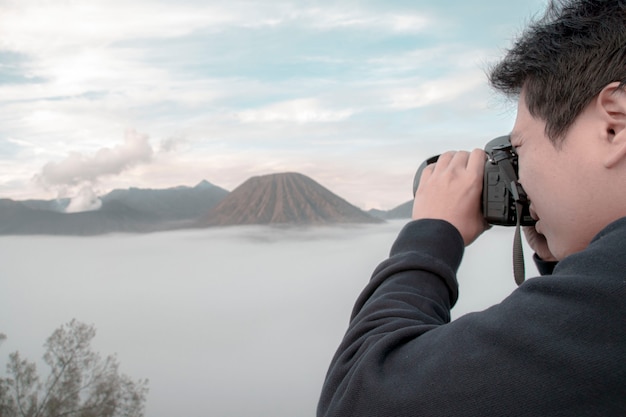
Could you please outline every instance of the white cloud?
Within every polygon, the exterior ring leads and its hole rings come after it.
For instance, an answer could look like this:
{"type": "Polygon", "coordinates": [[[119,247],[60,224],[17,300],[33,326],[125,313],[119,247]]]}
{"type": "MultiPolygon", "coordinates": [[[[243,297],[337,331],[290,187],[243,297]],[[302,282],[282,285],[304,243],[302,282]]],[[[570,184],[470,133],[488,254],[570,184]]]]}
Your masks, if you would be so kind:
{"type": "Polygon", "coordinates": [[[485,63],[493,58],[494,52],[490,50],[479,48],[469,48],[465,45],[447,43],[430,47],[418,48],[403,52],[386,54],[366,59],[367,65],[378,78],[383,77],[398,79],[398,76],[407,73],[436,73],[439,68],[440,75],[446,74],[461,73],[469,70],[473,71],[485,67],[485,63]]]}
{"type": "Polygon", "coordinates": [[[163,2],[151,0],[138,0],[131,2],[123,0],[92,0],[88,2],[76,0],[55,1],[35,0],[9,0],[2,6],[2,24],[0,28],[0,49],[8,49],[38,56],[51,55],[83,48],[101,48],[126,39],[161,39],[185,36],[201,29],[216,31],[234,27],[259,27],[291,24],[319,29],[375,27],[379,30],[406,32],[423,31],[434,23],[429,16],[413,13],[381,13],[376,10],[330,4],[315,8],[308,8],[283,2],[255,2],[234,1],[227,4],[215,1],[203,2],[163,2]]]}
{"type": "Polygon", "coordinates": [[[93,183],[103,176],[119,174],[125,170],[136,165],[149,162],[154,152],[148,141],[148,137],[131,130],[126,133],[124,143],[112,148],[102,148],[92,155],[87,155],[77,152],[72,152],[63,160],[59,162],[49,162],[42,169],[37,178],[44,186],[72,186],[87,182],[93,183]]]}
{"type": "Polygon", "coordinates": [[[21,148],[27,148],[31,149],[36,147],[36,145],[35,145],[30,142],[25,140],[21,140],[10,137],[6,139],[6,141],[15,145],[16,145],[21,148]]]}
{"type": "Polygon", "coordinates": [[[415,81],[414,83],[406,83],[410,86],[401,88],[391,88],[385,93],[387,96],[386,101],[391,108],[402,110],[424,107],[431,105],[454,100],[474,89],[484,86],[485,82],[484,75],[481,71],[474,71],[460,76],[457,74],[447,77],[438,79],[422,81],[415,81]]]}
{"type": "Polygon", "coordinates": [[[388,17],[389,21],[391,25],[396,31],[405,32],[423,31],[424,30],[434,23],[427,16],[421,15],[410,14],[408,15],[392,15],[388,17]]]}
{"type": "Polygon", "coordinates": [[[334,109],[326,108],[318,99],[299,99],[282,102],[263,107],[259,109],[243,111],[236,115],[238,119],[244,123],[288,122],[302,123],[321,122],[334,122],[347,119],[355,112],[351,109],[334,109]]]}
{"type": "Polygon", "coordinates": [[[339,3],[327,4],[322,7],[298,9],[289,15],[286,20],[298,21],[306,26],[318,29],[325,30],[340,28],[351,29],[362,29],[375,28],[379,30],[395,32],[421,32],[432,26],[436,22],[433,18],[425,14],[388,12],[364,8],[360,8],[352,2],[349,7],[343,6],[339,3]]]}
{"type": "Polygon", "coordinates": [[[122,0],[92,0],[88,2],[75,0],[57,1],[23,0],[13,0],[3,7],[3,19],[0,28],[0,47],[35,54],[56,53],[60,51],[85,46],[104,46],[116,41],[132,38],[166,38],[186,35],[197,29],[230,22],[236,19],[236,14],[215,2],[214,4],[189,6],[179,2],[171,2],[167,3],[141,0],[130,2],[122,0]]]}

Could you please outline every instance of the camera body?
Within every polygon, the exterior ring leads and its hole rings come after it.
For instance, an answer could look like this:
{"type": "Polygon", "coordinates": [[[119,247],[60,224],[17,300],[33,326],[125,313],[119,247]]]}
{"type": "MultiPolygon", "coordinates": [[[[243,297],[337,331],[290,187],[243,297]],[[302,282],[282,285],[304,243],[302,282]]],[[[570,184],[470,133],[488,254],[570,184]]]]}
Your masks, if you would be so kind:
{"type": "MultiPolygon", "coordinates": [[[[484,148],[488,158],[485,163],[483,180],[482,207],[483,216],[489,224],[505,226],[516,226],[518,221],[518,210],[521,214],[520,225],[527,226],[536,224],[529,213],[529,201],[523,189],[518,181],[518,157],[510,141],[509,135],[496,138],[488,142],[484,148]]],[[[422,173],[425,167],[438,161],[439,155],[427,159],[421,164],[416,173],[413,185],[413,195],[416,193],[422,173]]]]}

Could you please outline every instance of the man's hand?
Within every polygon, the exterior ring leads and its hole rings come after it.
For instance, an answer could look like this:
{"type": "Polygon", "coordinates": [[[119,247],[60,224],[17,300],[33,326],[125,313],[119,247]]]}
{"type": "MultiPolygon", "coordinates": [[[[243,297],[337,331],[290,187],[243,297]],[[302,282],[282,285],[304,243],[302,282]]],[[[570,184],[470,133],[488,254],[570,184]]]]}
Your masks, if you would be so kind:
{"type": "Polygon", "coordinates": [[[448,152],[441,155],[436,163],[429,165],[423,171],[415,197],[412,216],[414,220],[427,218],[446,220],[457,228],[463,237],[466,246],[470,244],[483,232],[489,227],[481,212],[481,196],[483,184],[484,167],[486,156],[483,150],[476,149],[470,153],[465,151],[457,152],[448,152]]]}

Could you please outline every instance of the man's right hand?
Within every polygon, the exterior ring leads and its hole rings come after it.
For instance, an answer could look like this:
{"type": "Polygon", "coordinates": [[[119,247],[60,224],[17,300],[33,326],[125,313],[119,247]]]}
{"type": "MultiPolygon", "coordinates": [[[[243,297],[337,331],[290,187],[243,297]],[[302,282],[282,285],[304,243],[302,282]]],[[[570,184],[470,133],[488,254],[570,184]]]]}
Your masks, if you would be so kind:
{"type": "Polygon", "coordinates": [[[481,197],[483,182],[484,165],[486,156],[483,150],[476,149],[470,153],[465,151],[443,153],[436,162],[426,167],[423,172],[415,196],[412,218],[416,220],[425,218],[446,220],[458,229],[462,236],[466,246],[473,242],[478,236],[488,228],[481,211],[481,197]]]}

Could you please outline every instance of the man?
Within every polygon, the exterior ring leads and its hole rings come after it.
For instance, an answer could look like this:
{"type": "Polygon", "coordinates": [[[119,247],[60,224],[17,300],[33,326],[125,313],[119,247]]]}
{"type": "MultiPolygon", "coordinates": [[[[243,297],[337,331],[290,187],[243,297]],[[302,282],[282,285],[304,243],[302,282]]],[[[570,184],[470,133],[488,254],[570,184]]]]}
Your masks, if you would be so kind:
{"type": "Polygon", "coordinates": [[[537,223],[525,232],[542,276],[528,280],[501,303],[482,312],[469,314],[451,322],[449,313],[458,296],[456,274],[465,247],[487,229],[480,207],[484,161],[483,151],[445,153],[423,172],[414,203],[413,220],[402,230],[392,248],[390,257],[380,265],[356,303],[347,333],[330,366],[318,407],[318,416],[624,416],[626,411],[626,186],[626,2],[619,0],[574,0],[550,4],[545,17],[530,26],[499,65],[494,67],[489,80],[496,89],[518,98],[518,114],[510,138],[519,155],[519,179],[531,202],[530,210],[537,223]]]}

